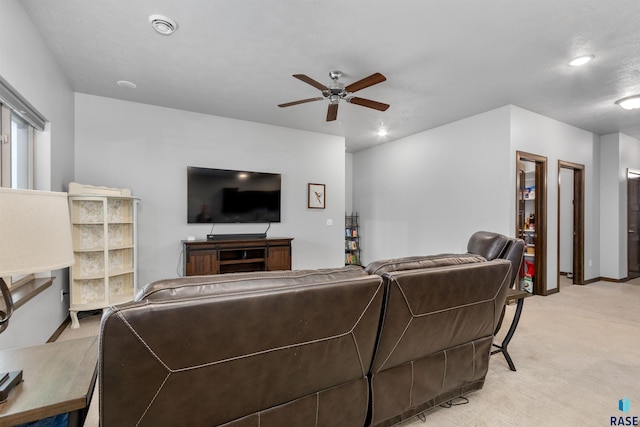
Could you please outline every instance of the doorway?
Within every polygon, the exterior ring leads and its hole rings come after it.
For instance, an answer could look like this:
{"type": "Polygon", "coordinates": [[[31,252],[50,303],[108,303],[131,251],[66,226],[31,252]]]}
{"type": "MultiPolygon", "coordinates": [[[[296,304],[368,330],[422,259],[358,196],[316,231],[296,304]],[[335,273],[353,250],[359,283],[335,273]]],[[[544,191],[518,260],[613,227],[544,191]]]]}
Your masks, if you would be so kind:
{"type": "Polygon", "coordinates": [[[627,169],[627,220],[628,224],[627,243],[627,253],[628,279],[640,277],[640,170],[627,169]]]}
{"type": "Polygon", "coordinates": [[[523,262],[523,267],[519,273],[518,283],[520,288],[536,295],[548,295],[547,286],[547,192],[547,158],[543,156],[517,151],[516,156],[516,236],[525,241],[525,254],[523,262]]]}
{"type": "Polygon", "coordinates": [[[585,176],[584,165],[563,161],[558,161],[558,287],[560,291],[560,275],[566,274],[573,284],[584,285],[584,188],[585,176]]]}

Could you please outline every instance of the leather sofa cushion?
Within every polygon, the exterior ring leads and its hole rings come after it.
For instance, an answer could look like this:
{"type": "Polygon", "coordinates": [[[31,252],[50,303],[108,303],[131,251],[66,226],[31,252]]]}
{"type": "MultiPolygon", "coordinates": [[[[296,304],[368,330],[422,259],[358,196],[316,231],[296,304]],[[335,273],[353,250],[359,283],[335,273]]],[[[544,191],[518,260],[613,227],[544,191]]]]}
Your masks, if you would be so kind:
{"type": "Polygon", "coordinates": [[[510,279],[511,263],[505,260],[496,260],[480,263],[385,273],[382,277],[386,287],[387,299],[379,341],[372,368],[374,373],[418,359],[426,355],[469,342],[480,337],[492,336],[503,307],[506,295],[507,284],[510,279]]]}
{"type": "Polygon", "coordinates": [[[414,256],[375,261],[367,265],[365,271],[370,274],[376,274],[381,275],[387,272],[438,267],[445,266],[464,264],[482,262],[486,261],[486,258],[477,254],[468,253],[466,254],[443,254],[424,256],[414,256]]]}
{"type": "Polygon", "coordinates": [[[386,272],[382,276],[387,296],[376,351],[371,369],[372,397],[372,426],[387,426],[416,413],[417,408],[426,409],[468,391],[480,389],[487,373],[489,353],[494,331],[503,307],[510,278],[511,264],[508,260],[497,260],[429,268],[386,272]]]}
{"type": "Polygon", "coordinates": [[[468,244],[468,252],[481,255],[490,260],[498,258],[505,259],[512,261],[511,286],[515,286],[517,277],[519,273],[523,258],[524,248],[524,240],[517,238],[512,238],[496,233],[484,231],[480,231],[473,234],[470,238],[468,244]]]}
{"type": "Polygon", "coordinates": [[[522,264],[525,245],[524,240],[520,239],[511,239],[509,244],[500,258],[508,260],[512,263],[511,287],[517,286],[517,278],[522,264]]]}

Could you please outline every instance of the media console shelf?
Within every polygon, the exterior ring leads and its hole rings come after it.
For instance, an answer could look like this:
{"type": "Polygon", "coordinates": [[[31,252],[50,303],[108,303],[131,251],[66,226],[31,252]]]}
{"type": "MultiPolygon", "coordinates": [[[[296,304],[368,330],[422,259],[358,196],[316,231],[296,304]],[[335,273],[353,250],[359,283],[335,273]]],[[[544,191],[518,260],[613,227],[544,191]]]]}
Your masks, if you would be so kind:
{"type": "Polygon", "coordinates": [[[292,238],[267,238],[245,239],[234,238],[228,239],[182,241],[184,250],[184,276],[220,274],[226,273],[264,271],[291,270],[291,244],[292,238]]]}

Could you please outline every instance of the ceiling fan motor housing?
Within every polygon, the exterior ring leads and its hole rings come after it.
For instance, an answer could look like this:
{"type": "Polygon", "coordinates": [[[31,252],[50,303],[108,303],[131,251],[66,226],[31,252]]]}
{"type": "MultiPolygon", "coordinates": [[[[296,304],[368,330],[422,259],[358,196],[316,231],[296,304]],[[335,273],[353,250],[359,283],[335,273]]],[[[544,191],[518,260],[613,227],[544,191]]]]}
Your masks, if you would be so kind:
{"type": "Polygon", "coordinates": [[[340,98],[345,98],[349,93],[345,89],[345,85],[337,80],[343,75],[340,71],[330,71],[329,75],[333,81],[327,85],[327,90],[322,91],[323,96],[330,99],[332,103],[337,103],[340,98]]]}

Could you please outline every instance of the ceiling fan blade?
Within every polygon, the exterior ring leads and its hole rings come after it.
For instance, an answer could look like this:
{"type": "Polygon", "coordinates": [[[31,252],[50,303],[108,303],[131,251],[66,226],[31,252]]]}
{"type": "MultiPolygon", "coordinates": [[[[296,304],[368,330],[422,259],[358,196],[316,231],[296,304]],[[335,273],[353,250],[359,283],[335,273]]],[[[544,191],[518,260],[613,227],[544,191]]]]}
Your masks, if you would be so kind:
{"type": "Polygon", "coordinates": [[[287,107],[304,103],[322,100],[325,98],[321,97],[315,97],[317,98],[312,98],[295,101],[281,104],[278,104],[279,107],[287,107]]]}
{"type": "Polygon", "coordinates": [[[386,77],[380,73],[375,73],[371,75],[353,83],[345,87],[345,90],[352,93],[365,88],[382,82],[386,80],[386,77]]]}
{"type": "Polygon", "coordinates": [[[322,91],[328,90],[328,88],[324,85],[309,77],[303,74],[295,74],[292,76],[322,91]]]}
{"type": "Polygon", "coordinates": [[[390,105],[383,103],[367,99],[357,97],[353,97],[348,101],[351,103],[370,108],[375,109],[381,111],[386,111],[390,105]]]}
{"type": "Polygon", "coordinates": [[[327,116],[326,121],[335,121],[337,117],[338,107],[338,103],[333,103],[328,105],[327,116]]]}

